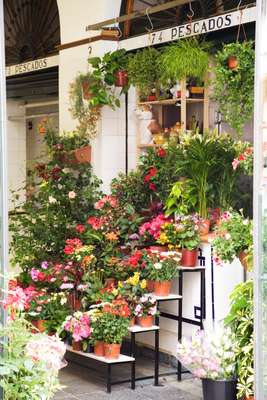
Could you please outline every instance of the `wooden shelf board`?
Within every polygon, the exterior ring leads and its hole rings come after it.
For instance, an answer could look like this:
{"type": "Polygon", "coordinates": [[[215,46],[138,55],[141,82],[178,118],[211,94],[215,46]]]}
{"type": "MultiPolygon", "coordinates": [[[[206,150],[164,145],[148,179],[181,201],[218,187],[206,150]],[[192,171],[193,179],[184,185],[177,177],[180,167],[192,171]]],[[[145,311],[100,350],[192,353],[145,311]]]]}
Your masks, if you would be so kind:
{"type": "MultiPolygon", "coordinates": [[[[174,99],[169,99],[153,101],[139,102],[138,105],[161,105],[163,106],[174,105],[177,103],[181,102],[182,99],[181,98],[178,98],[174,99]]],[[[204,98],[187,98],[186,101],[186,103],[190,104],[191,103],[202,103],[204,102],[204,98]]]]}

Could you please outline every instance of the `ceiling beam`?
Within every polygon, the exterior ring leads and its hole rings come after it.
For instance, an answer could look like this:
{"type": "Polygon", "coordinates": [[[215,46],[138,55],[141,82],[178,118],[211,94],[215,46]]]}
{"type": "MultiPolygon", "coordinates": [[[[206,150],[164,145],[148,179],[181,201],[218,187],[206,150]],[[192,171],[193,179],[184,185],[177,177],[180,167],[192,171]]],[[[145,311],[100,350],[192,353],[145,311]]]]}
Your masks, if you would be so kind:
{"type": "MultiPolygon", "coordinates": [[[[130,33],[131,25],[131,21],[128,19],[127,19],[124,24],[124,37],[127,38],[129,37],[130,33]]],[[[134,2],[134,0],[127,0],[126,10],[126,14],[129,15],[133,12],[134,2]]]]}
{"type": "Polygon", "coordinates": [[[137,11],[135,11],[130,14],[126,15],[116,18],[110,19],[97,23],[98,24],[89,25],[86,27],[86,31],[101,29],[102,28],[110,25],[132,20],[147,15],[148,11],[149,15],[167,10],[176,7],[190,3],[191,0],[173,0],[166,3],[155,6],[148,9],[147,8],[143,10],[137,11]]]}

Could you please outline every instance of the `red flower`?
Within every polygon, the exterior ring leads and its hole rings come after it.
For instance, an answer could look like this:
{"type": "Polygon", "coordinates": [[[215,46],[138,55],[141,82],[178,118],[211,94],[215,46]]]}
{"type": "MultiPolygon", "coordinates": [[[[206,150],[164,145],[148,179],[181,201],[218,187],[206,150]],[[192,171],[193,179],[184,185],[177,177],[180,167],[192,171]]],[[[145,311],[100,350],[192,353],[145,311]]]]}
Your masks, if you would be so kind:
{"type": "Polygon", "coordinates": [[[163,158],[164,157],[166,156],[166,152],[165,149],[161,148],[160,148],[157,153],[158,156],[163,158]]]}
{"type": "Polygon", "coordinates": [[[149,174],[147,174],[144,179],[144,182],[147,183],[150,181],[151,177],[151,175],[149,174]]]}
{"type": "Polygon", "coordinates": [[[156,187],[154,183],[150,183],[149,186],[149,187],[152,191],[156,191],[156,187]]]}
{"type": "Polygon", "coordinates": [[[245,159],[245,157],[242,153],[239,157],[240,162],[241,161],[244,161],[245,159]]]}
{"type": "Polygon", "coordinates": [[[149,173],[151,177],[156,175],[158,171],[156,167],[152,167],[149,172],[149,173]]]}
{"type": "Polygon", "coordinates": [[[66,245],[64,249],[64,253],[68,255],[73,254],[74,252],[74,247],[70,245],[66,245]]]}
{"type": "Polygon", "coordinates": [[[103,224],[104,222],[102,218],[98,218],[93,216],[87,219],[87,223],[92,226],[93,229],[95,230],[99,230],[103,224]]]}
{"type": "Polygon", "coordinates": [[[80,224],[77,224],[76,226],[76,230],[77,232],[82,234],[83,233],[84,233],[86,229],[84,225],[80,224]]]}

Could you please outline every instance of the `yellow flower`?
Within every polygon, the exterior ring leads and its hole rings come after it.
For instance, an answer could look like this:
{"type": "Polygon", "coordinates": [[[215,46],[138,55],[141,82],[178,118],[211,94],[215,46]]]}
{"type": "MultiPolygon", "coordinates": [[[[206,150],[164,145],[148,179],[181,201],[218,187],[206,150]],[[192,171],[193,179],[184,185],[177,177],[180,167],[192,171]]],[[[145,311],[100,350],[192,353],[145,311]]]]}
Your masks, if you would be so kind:
{"type": "Polygon", "coordinates": [[[123,284],[120,280],[118,283],[118,288],[122,288],[123,286],[123,284]]]}
{"type": "Polygon", "coordinates": [[[118,294],[118,289],[114,288],[112,291],[112,294],[115,296],[119,295],[118,294]]]}
{"type": "Polygon", "coordinates": [[[162,244],[163,244],[167,243],[168,239],[167,235],[165,233],[161,233],[160,236],[160,238],[159,239],[162,244]]]}
{"type": "Polygon", "coordinates": [[[147,287],[147,283],[145,279],[143,279],[140,284],[141,288],[144,289],[147,287]]]}
{"type": "Polygon", "coordinates": [[[133,276],[129,278],[128,279],[126,282],[133,286],[137,286],[137,284],[138,284],[140,280],[140,276],[139,272],[135,272],[133,276]]]}

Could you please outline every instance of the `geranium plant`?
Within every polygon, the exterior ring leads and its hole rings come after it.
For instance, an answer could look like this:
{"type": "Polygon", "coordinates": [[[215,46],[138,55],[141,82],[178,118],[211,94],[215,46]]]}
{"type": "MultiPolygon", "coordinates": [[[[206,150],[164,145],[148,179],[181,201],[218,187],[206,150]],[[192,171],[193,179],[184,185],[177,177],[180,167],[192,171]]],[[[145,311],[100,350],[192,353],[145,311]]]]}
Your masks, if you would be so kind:
{"type": "Polygon", "coordinates": [[[157,315],[157,307],[156,302],[157,304],[155,297],[149,294],[145,294],[140,298],[138,303],[135,308],[134,313],[137,317],[141,317],[151,315],[149,316],[153,316],[157,315]]]}
{"type": "Polygon", "coordinates": [[[214,248],[215,256],[215,260],[219,265],[223,262],[227,262],[229,263],[233,262],[234,258],[240,256],[242,252],[247,252],[252,249],[253,240],[252,233],[252,222],[249,218],[245,218],[242,211],[238,212],[231,210],[223,213],[221,217],[221,221],[216,231],[216,236],[212,243],[214,248]]]}
{"type": "Polygon", "coordinates": [[[240,169],[240,170],[246,174],[246,175],[251,176],[253,175],[253,148],[250,144],[246,143],[239,146],[239,151],[236,158],[232,161],[232,166],[234,170],[240,169]]]}
{"type": "Polygon", "coordinates": [[[155,281],[163,282],[164,281],[170,281],[178,275],[178,266],[180,262],[181,258],[181,254],[175,251],[161,252],[152,251],[149,256],[151,262],[149,272],[149,279],[155,281]]]}
{"type": "Polygon", "coordinates": [[[77,311],[73,315],[69,315],[65,320],[62,325],[62,328],[68,333],[70,333],[72,338],[74,342],[86,341],[88,340],[91,334],[90,321],[90,317],[88,312],[81,312],[77,311]]]}
{"type": "Polygon", "coordinates": [[[200,242],[200,238],[198,230],[198,226],[194,217],[190,216],[177,216],[175,223],[167,223],[164,225],[162,227],[161,233],[158,241],[162,244],[168,244],[169,248],[184,249],[192,250],[196,249],[200,242]]]}

